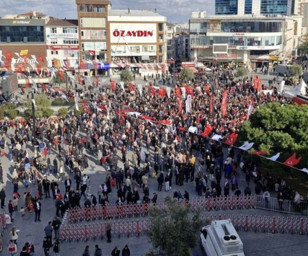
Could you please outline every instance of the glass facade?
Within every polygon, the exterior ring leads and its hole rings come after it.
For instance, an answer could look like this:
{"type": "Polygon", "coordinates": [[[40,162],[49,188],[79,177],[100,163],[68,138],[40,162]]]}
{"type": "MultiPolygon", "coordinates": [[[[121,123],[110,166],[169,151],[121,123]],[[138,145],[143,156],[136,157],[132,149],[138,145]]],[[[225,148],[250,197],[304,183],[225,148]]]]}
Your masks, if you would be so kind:
{"type": "Polygon", "coordinates": [[[268,14],[276,14],[287,15],[291,15],[292,0],[261,0],[261,8],[260,12],[265,15],[268,14]]]}
{"type": "Polygon", "coordinates": [[[208,23],[206,22],[191,22],[190,25],[190,32],[193,33],[206,33],[207,31],[207,27],[208,23]]]}
{"type": "Polygon", "coordinates": [[[215,14],[218,15],[236,15],[238,12],[238,0],[216,0],[215,3],[215,14]]]}
{"type": "Polygon", "coordinates": [[[251,22],[247,21],[239,22],[240,21],[234,22],[229,22],[231,21],[226,22],[222,21],[221,24],[221,32],[233,32],[252,33],[256,33],[277,32],[281,32],[282,30],[282,26],[283,26],[282,22],[264,21],[259,21],[251,22]]]}
{"type": "Polygon", "coordinates": [[[0,42],[7,43],[15,43],[13,42],[20,43],[43,43],[45,40],[44,31],[44,27],[42,26],[0,26],[0,42]]]}
{"type": "Polygon", "coordinates": [[[252,14],[252,1],[254,0],[245,0],[245,14],[252,14]]]}
{"type": "Polygon", "coordinates": [[[250,47],[255,46],[261,47],[266,46],[274,46],[281,45],[282,41],[282,36],[265,36],[255,37],[233,36],[202,36],[194,35],[190,37],[190,43],[191,47],[196,46],[203,46],[210,45],[218,43],[224,44],[228,44],[234,46],[250,47]]]}

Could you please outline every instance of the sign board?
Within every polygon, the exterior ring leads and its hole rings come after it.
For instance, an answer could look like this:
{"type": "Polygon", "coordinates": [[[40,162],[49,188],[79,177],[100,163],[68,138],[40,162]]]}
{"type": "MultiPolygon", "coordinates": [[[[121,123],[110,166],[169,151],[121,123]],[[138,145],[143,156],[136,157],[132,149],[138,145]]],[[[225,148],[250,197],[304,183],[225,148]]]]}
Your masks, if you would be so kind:
{"type": "Polygon", "coordinates": [[[157,24],[155,23],[147,23],[143,24],[139,23],[110,23],[110,39],[111,43],[123,43],[121,44],[130,43],[136,43],[140,44],[145,43],[156,43],[157,41],[157,24]]]}

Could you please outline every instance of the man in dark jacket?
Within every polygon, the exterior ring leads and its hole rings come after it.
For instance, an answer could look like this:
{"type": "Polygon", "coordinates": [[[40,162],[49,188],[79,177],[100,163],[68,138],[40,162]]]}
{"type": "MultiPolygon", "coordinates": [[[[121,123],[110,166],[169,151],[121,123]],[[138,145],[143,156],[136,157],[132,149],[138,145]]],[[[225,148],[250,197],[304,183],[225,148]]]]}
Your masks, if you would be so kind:
{"type": "Polygon", "coordinates": [[[0,192],[1,207],[3,210],[4,207],[6,195],[4,188],[2,188],[0,192]]]}
{"type": "Polygon", "coordinates": [[[122,256],[130,256],[130,250],[128,246],[129,245],[125,245],[125,246],[122,250],[122,256]]]}
{"type": "Polygon", "coordinates": [[[50,220],[48,224],[44,229],[45,235],[48,241],[49,245],[49,247],[52,247],[52,235],[53,229],[51,223],[51,222],[50,220]]]}
{"type": "Polygon", "coordinates": [[[102,251],[100,247],[99,249],[99,247],[96,243],[95,248],[94,256],[102,256],[102,251]]]}

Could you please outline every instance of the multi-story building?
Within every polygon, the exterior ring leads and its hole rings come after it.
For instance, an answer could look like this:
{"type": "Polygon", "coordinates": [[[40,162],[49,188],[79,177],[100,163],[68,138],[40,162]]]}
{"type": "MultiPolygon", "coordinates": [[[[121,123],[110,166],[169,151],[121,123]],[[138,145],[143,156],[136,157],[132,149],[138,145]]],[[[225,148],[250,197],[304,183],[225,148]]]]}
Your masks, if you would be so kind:
{"type": "Polygon", "coordinates": [[[246,15],[242,16],[231,15],[227,16],[218,15],[216,16],[201,18],[190,18],[190,37],[191,59],[197,59],[204,62],[240,62],[251,65],[252,68],[263,65],[268,65],[269,62],[276,61],[281,61],[292,58],[292,52],[297,46],[300,35],[301,17],[285,16],[278,16],[274,17],[246,15]]]}
{"type": "Polygon", "coordinates": [[[215,0],[215,15],[242,15],[246,14],[263,15],[275,15],[273,14],[287,15],[296,14],[298,9],[297,4],[298,6],[298,0],[215,0]]]}
{"type": "Polygon", "coordinates": [[[176,51],[175,55],[176,59],[179,59],[183,61],[188,61],[190,58],[190,52],[189,33],[187,32],[183,32],[180,34],[175,36],[175,51],[176,51]]]}
{"type": "Polygon", "coordinates": [[[298,9],[298,14],[303,17],[302,24],[302,35],[304,35],[308,33],[308,4],[308,0],[299,0],[298,9]]]}
{"type": "Polygon", "coordinates": [[[68,69],[73,68],[78,68],[79,53],[78,30],[78,20],[73,20],[51,19],[46,25],[46,47],[47,51],[46,54],[46,58],[48,62],[48,66],[57,68],[64,67],[68,69]]]}
{"type": "Polygon", "coordinates": [[[175,40],[174,40],[176,33],[176,28],[175,24],[169,23],[167,23],[166,26],[166,31],[165,36],[167,44],[167,58],[168,60],[173,59],[175,58],[176,52],[175,50],[176,48],[175,40]]]}
{"type": "Polygon", "coordinates": [[[14,71],[26,71],[30,72],[39,69],[47,68],[45,59],[46,52],[45,23],[49,21],[50,17],[44,14],[35,12],[30,12],[25,14],[4,16],[4,17],[0,19],[0,47],[2,68],[14,71]]]}
{"type": "Polygon", "coordinates": [[[106,63],[110,61],[110,57],[108,60],[107,51],[107,43],[109,40],[109,31],[107,31],[107,19],[109,11],[111,5],[110,1],[106,0],[76,0],[78,17],[79,40],[80,54],[79,58],[80,60],[80,69],[90,69],[99,74],[106,74],[108,69],[109,69],[109,65],[95,65],[95,63],[106,63]]]}
{"type": "Polygon", "coordinates": [[[108,49],[108,60],[112,65],[113,71],[118,71],[125,67],[130,67],[135,73],[147,73],[162,70],[165,62],[166,62],[166,40],[165,36],[166,22],[166,18],[155,11],[135,10],[115,10],[111,9],[108,16],[108,30],[109,34],[108,49]]]}

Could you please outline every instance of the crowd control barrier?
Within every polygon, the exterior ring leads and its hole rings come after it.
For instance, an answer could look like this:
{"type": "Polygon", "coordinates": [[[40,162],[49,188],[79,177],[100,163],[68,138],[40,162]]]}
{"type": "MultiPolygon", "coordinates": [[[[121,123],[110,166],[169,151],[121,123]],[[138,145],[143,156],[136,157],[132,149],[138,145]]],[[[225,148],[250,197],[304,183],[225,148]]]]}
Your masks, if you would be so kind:
{"type": "MultiPolygon", "coordinates": [[[[77,208],[71,209],[67,211],[67,218],[69,223],[73,223],[85,221],[93,221],[102,219],[136,217],[142,217],[147,215],[150,207],[154,204],[145,204],[128,204],[114,205],[110,204],[105,206],[100,206],[85,208],[77,208]]],[[[257,198],[254,196],[234,196],[226,197],[223,196],[219,197],[212,197],[208,198],[202,197],[197,197],[189,201],[190,207],[192,211],[199,209],[207,211],[217,210],[238,209],[245,209],[256,208],[257,198]]],[[[164,203],[156,203],[155,206],[159,208],[164,207],[164,203]]],[[[186,200],[182,200],[183,204],[187,204],[186,200]]]]}
{"type": "MultiPolygon", "coordinates": [[[[134,220],[126,219],[112,220],[88,223],[71,223],[63,222],[60,228],[60,239],[63,241],[83,241],[99,239],[105,239],[108,226],[111,228],[111,233],[113,238],[127,237],[134,236],[139,236],[144,234],[148,231],[150,224],[150,218],[143,218],[134,220]]],[[[271,216],[251,215],[243,215],[213,214],[203,213],[203,218],[210,220],[215,220],[230,219],[237,230],[254,232],[286,233],[291,234],[308,235],[308,218],[300,217],[271,216]]]]}

